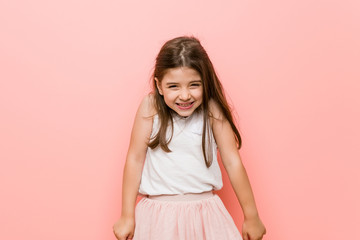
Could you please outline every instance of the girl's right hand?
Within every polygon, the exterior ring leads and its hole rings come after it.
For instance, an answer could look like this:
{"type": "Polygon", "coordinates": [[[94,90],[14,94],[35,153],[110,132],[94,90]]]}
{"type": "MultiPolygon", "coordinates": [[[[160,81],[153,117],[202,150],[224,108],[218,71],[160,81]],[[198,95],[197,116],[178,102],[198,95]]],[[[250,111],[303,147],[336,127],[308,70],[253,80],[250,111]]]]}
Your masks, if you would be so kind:
{"type": "Polygon", "coordinates": [[[133,239],[135,227],[135,219],[130,217],[131,218],[121,217],[113,226],[113,231],[115,235],[118,240],[128,240],[133,239]]]}

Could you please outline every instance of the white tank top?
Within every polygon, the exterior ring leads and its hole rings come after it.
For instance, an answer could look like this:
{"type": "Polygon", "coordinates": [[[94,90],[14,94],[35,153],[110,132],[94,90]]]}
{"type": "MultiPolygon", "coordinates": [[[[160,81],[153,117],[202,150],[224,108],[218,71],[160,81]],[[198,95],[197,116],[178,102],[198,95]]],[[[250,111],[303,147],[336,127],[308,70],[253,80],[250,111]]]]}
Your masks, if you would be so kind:
{"type": "MultiPolygon", "coordinates": [[[[203,115],[202,111],[195,112],[187,118],[183,118],[174,113],[174,131],[172,139],[168,146],[172,152],[167,153],[159,146],[154,149],[148,147],[139,189],[139,194],[150,195],[175,194],[196,193],[213,190],[217,190],[221,189],[223,185],[221,173],[217,159],[217,148],[212,131],[210,129],[210,138],[212,149],[208,149],[213,153],[213,160],[212,165],[208,168],[206,167],[202,151],[202,143],[203,115]]],[[[155,136],[159,128],[159,122],[158,115],[154,115],[151,137],[155,136]]],[[[171,125],[170,121],[167,130],[167,140],[171,135],[171,125]]]]}

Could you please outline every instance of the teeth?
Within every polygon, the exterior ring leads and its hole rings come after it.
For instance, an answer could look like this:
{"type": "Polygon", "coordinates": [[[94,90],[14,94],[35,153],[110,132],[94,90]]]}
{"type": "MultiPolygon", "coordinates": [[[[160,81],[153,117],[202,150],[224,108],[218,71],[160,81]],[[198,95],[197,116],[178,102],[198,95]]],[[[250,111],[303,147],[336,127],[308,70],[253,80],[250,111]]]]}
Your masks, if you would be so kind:
{"type": "Polygon", "coordinates": [[[189,106],[192,104],[190,103],[188,104],[178,104],[181,106],[185,106],[183,107],[189,106]]]}

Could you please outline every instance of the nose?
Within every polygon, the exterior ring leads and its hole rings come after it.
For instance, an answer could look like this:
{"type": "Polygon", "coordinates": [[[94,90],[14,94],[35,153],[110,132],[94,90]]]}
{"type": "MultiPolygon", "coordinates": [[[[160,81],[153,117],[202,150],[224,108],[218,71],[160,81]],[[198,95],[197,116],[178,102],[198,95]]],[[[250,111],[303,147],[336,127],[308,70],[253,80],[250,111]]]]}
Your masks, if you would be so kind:
{"type": "Polygon", "coordinates": [[[182,89],[179,97],[181,99],[179,100],[185,101],[189,100],[191,97],[190,91],[187,89],[182,89]]]}

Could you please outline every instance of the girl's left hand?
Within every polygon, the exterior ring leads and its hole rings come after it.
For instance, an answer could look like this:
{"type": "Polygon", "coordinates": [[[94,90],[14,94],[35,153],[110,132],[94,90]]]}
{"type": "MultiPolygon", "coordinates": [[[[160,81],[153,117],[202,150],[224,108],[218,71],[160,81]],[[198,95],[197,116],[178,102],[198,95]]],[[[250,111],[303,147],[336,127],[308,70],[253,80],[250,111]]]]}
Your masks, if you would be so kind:
{"type": "Polygon", "coordinates": [[[259,217],[253,217],[255,218],[245,219],[243,224],[242,229],[243,240],[260,240],[262,239],[264,234],[266,234],[266,229],[259,217]]]}

